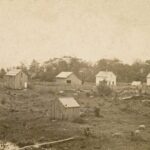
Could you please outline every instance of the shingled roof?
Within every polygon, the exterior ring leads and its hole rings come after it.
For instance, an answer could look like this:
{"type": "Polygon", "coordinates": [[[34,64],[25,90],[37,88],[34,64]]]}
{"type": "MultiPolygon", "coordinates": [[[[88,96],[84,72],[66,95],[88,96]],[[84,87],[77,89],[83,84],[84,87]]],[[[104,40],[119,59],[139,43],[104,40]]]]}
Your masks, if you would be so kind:
{"type": "Polygon", "coordinates": [[[69,108],[80,107],[80,106],[77,102],[73,97],[62,97],[64,98],[59,98],[59,100],[64,107],[69,108]]]}
{"type": "Polygon", "coordinates": [[[108,71],[101,71],[95,76],[110,76],[108,77],[112,76],[114,76],[116,75],[112,72],[108,71]]]}
{"type": "Polygon", "coordinates": [[[18,69],[14,69],[9,71],[5,74],[8,76],[15,76],[22,70],[18,69]]]}
{"type": "Polygon", "coordinates": [[[72,72],[63,72],[59,73],[56,77],[57,78],[66,78],[72,74],[74,73],[72,72]]]}

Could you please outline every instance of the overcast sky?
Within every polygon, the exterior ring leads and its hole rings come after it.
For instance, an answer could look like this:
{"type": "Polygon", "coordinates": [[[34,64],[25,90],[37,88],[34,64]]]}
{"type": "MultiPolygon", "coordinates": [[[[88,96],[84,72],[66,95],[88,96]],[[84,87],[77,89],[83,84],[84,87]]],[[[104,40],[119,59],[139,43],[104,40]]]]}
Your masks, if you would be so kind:
{"type": "Polygon", "coordinates": [[[101,58],[119,58],[125,62],[130,63],[139,58],[143,60],[150,59],[150,0],[0,0],[0,67],[4,66],[4,67],[18,64],[22,61],[29,62],[34,58],[42,62],[42,61],[47,60],[52,57],[60,57],[66,55],[70,55],[93,61],[95,61],[101,58]]]}

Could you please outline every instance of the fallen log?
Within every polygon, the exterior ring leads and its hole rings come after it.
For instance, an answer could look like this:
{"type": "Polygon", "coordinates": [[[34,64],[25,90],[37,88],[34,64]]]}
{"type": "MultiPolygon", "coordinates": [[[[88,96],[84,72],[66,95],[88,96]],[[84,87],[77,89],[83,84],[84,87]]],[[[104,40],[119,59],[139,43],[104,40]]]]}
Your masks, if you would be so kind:
{"type": "Polygon", "coordinates": [[[28,148],[34,148],[34,147],[38,148],[42,146],[51,145],[52,145],[65,142],[74,140],[78,138],[77,135],[76,137],[72,137],[65,139],[54,141],[50,142],[46,142],[32,145],[30,145],[19,148],[19,150],[24,150],[28,148]]]}

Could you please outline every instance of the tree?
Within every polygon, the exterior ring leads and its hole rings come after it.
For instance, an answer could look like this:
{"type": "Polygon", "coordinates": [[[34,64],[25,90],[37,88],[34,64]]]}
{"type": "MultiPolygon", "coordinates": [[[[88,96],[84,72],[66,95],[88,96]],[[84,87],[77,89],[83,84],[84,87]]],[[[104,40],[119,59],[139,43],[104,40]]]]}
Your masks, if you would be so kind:
{"type": "Polygon", "coordinates": [[[99,96],[108,96],[112,94],[112,89],[107,85],[107,81],[103,80],[97,87],[97,91],[99,96]]]}
{"type": "Polygon", "coordinates": [[[89,62],[83,60],[76,57],[66,56],[65,56],[61,58],[54,58],[44,62],[41,66],[39,62],[34,59],[28,69],[25,63],[21,63],[18,67],[31,76],[31,78],[43,80],[41,81],[52,81],[54,80],[56,75],[63,71],[71,71],[75,73],[83,82],[94,82],[95,80],[95,75],[100,71],[112,71],[117,77],[117,81],[120,82],[127,82],[127,83],[131,82],[135,80],[139,80],[145,82],[147,74],[150,73],[150,60],[145,60],[147,61],[143,62],[140,60],[136,60],[133,64],[129,65],[122,62],[118,59],[101,59],[94,64],[94,65],[89,62]]]}
{"type": "Polygon", "coordinates": [[[27,67],[24,62],[21,62],[19,66],[15,67],[18,69],[22,69],[21,70],[28,75],[28,71],[27,67]]]}
{"type": "Polygon", "coordinates": [[[40,74],[38,74],[40,70],[40,67],[39,62],[34,59],[33,60],[31,64],[29,69],[29,73],[31,78],[38,78],[38,75],[40,74]]]}
{"type": "Polygon", "coordinates": [[[6,73],[5,69],[3,67],[0,71],[0,78],[3,78],[6,73]]]}

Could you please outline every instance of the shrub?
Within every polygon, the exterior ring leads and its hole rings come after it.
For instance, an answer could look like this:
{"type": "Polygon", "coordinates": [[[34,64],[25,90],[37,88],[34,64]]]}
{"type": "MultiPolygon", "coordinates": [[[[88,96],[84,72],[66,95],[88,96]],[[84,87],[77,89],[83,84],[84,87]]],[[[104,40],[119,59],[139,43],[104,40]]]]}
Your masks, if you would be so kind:
{"type": "Polygon", "coordinates": [[[6,102],[6,98],[4,96],[1,101],[1,104],[4,105],[5,105],[6,102]]]}
{"type": "Polygon", "coordinates": [[[50,88],[40,88],[38,91],[38,93],[42,95],[45,94],[50,94],[55,95],[56,93],[54,89],[50,88]]]}
{"type": "Polygon", "coordinates": [[[100,108],[99,107],[95,107],[94,112],[96,117],[100,117],[100,108]]]}
{"type": "Polygon", "coordinates": [[[80,117],[73,120],[74,123],[84,124],[85,122],[86,121],[82,118],[80,117]]]}
{"type": "Polygon", "coordinates": [[[34,89],[34,85],[30,83],[28,83],[28,89],[32,89],[30,90],[34,89]]]}
{"type": "Polygon", "coordinates": [[[88,92],[86,92],[86,97],[90,97],[90,93],[88,92]]]}
{"type": "Polygon", "coordinates": [[[131,134],[131,141],[139,142],[140,141],[145,141],[139,132],[139,134],[136,134],[136,133],[132,131],[131,134]]]}
{"type": "Polygon", "coordinates": [[[24,140],[26,139],[22,140],[22,141],[17,143],[17,144],[19,147],[23,147],[29,145],[34,145],[34,142],[30,140],[24,140]]]}
{"type": "Polygon", "coordinates": [[[99,96],[110,96],[111,95],[113,91],[109,86],[104,83],[100,83],[97,87],[97,92],[99,96]]]}
{"type": "Polygon", "coordinates": [[[86,113],[83,113],[83,111],[80,115],[81,119],[83,117],[86,117],[86,113]]]}

